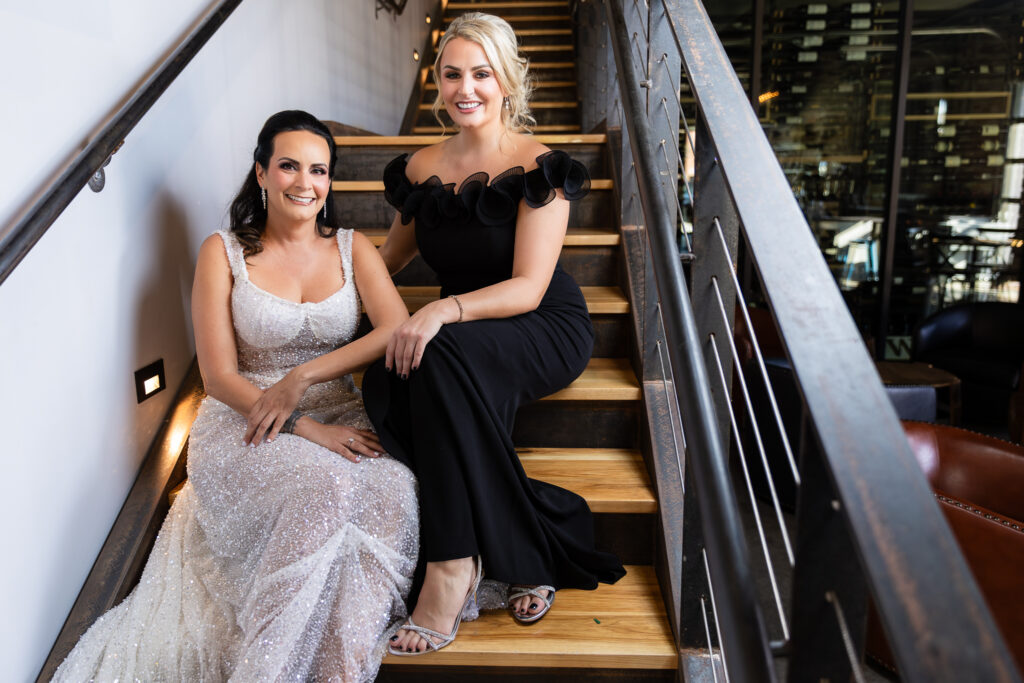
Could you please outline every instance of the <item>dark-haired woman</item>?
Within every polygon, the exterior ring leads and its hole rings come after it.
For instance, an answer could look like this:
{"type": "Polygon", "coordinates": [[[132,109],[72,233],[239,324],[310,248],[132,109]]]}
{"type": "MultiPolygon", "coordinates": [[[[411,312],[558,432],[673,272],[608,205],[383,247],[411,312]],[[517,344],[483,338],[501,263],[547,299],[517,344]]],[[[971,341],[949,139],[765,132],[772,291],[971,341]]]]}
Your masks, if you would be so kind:
{"type": "Polygon", "coordinates": [[[410,466],[418,477],[425,577],[415,608],[388,648],[393,655],[416,655],[446,647],[455,636],[468,594],[481,574],[509,585],[508,604],[517,622],[535,623],[549,611],[558,588],[594,589],[599,581],[613,582],[625,573],[617,557],[595,550],[591,514],[583,498],[561,488],[526,478],[510,435],[518,406],[562,389],[583,371],[591,355],[594,333],[580,288],[557,264],[567,226],[571,200],[582,198],[590,187],[586,169],[563,152],[551,151],[522,130],[529,124],[527,61],[517,54],[516,36],[505,20],[481,13],[466,13],[454,20],[444,31],[433,70],[438,96],[434,110],[444,109],[459,128],[456,135],[390,163],[384,173],[386,198],[399,212],[380,251],[392,274],[400,271],[418,252],[441,280],[441,298],[421,308],[391,337],[385,359],[367,370],[363,386],[367,410],[387,451],[410,466]]]}
{"type": "Polygon", "coordinates": [[[323,124],[305,112],[284,111],[269,118],[259,136],[252,168],[231,208],[231,229],[211,236],[200,249],[193,291],[193,316],[198,358],[207,393],[189,437],[188,482],[173,504],[137,588],[123,603],[99,619],[60,668],[55,680],[236,681],[370,681],[377,674],[387,627],[402,616],[417,553],[418,529],[414,478],[405,466],[385,455],[367,419],[349,373],[382,355],[389,336],[409,316],[374,247],[359,233],[335,227],[329,195],[335,156],[333,137],[323,124]],[[360,300],[376,329],[351,342],[360,316],[360,300]]]}

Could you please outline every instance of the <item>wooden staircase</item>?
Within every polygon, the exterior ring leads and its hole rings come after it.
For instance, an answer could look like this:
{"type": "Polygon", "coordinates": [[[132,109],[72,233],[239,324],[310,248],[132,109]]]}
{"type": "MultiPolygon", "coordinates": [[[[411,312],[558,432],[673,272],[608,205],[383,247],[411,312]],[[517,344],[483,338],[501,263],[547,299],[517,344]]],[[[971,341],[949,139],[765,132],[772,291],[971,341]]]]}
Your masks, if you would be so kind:
{"type": "MultiPolygon", "coordinates": [[[[516,624],[507,612],[484,612],[479,620],[462,625],[457,642],[440,652],[420,657],[386,657],[378,681],[573,680],[582,676],[619,681],[677,680],[678,657],[654,568],[659,507],[641,448],[641,430],[645,428],[641,388],[630,360],[635,343],[629,296],[623,288],[625,270],[606,135],[579,133],[567,1],[524,0],[501,2],[448,2],[444,25],[462,11],[482,11],[502,15],[516,28],[539,81],[533,105],[539,140],[553,149],[562,149],[589,167],[593,191],[583,200],[573,204],[560,262],[582,287],[596,332],[594,354],[584,373],[567,388],[519,410],[513,436],[527,475],[573,490],[586,499],[594,513],[598,547],[617,553],[627,567],[627,575],[614,586],[601,586],[595,591],[561,590],[550,614],[532,627],[516,624]],[[558,67],[537,69],[534,60],[557,63],[558,67]]],[[[425,71],[426,84],[413,136],[337,136],[339,159],[332,187],[341,224],[361,230],[376,244],[382,244],[395,211],[384,200],[381,179],[384,166],[393,158],[439,141],[440,129],[429,110],[436,92],[425,71]]],[[[411,312],[437,296],[438,286],[432,271],[418,257],[394,278],[411,312]]]]}
{"type": "MultiPolygon", "coordinates": [[[[445,6],[441,29],[433,33],[434,53],[424,60],[425,66],[421,71],[421,100],[412,130],[413,134],[441,134],[443,130],[430,110],[438,92],[430,74],[436,54],[436,48],[444,29],[456,17],[464,12],[477,11],[501,16],[511,24],[520,40],[520,52],[530,60],[530,71],[534,78],[536,89],[531,101],[531,111],[538,124],[532,128],[534,133],[579,133],[579,105],[576,88],[573,35],[571,27],[569,6],[567,0],[508,0],[510,1],[448,2],[445,6]]],[[[443,110],[440,115],[448,132],[453,131],[453,123],[443,110]]]]}

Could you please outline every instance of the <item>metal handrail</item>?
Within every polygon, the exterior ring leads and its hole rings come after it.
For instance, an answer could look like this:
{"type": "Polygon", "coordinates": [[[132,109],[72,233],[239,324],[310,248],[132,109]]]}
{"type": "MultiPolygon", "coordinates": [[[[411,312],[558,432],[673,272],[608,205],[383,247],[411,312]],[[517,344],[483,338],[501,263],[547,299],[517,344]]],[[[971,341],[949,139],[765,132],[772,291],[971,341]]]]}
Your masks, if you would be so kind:
{"type": "MultiPolygon", "coordinates": [[[[700,0],[676,0],[664,11],[699,110],[704,151],[721,177],[723,201],[737,216],[804,401],[808,456],[823,473],[801,497],[829,497],[852,544],[849,566],[858,566],[873,595],[901,671],[906,680],[1017,680],[1014,664],[913,454],[872,362],[737,77],[700,0]]],[[[731,553],[728,535],[742,536],[719,437],[714,435],[714,407],[708,398],[701,351],[705,344],[692,327],[695,315],[686,292],[669,221],[672,212],[651,178],[658,166],[632,58],[633,51],[620,0],[605,0],[626,122],[651,249],[671,363],[688,443],[686,463],[694,475],[711,586],[719,604],[716,612],[723,658],[735,680],[769,680],[773,675],[764,664],[769,647],[757,606],[749,604],[746,584],[733,579],[746,573],[732,565],[721,570],[722,552],[731,553]],[[742,619],[743,609],[756,616],[754,622],[742,619]]],[[[805,590],[801,605],[832,603],[847,655],[856,669],[857,653],[835,590],[811,596],[805,590]]],[[[745,552],[725,562],[747,561],[745,552]]],[[[724,261],[736,258],[725,248],[724,261]]]]}
{"type": "Polygon", "coordinates": [[[755,584],[727,466],[727,455],[719,438],[713,401],[675,238],[675,226],[668,217],[673,216],[656,180],[655,144],[645,123],[641,89],[630,62],[631,46],[621,5],[615,0],[605,0],[627,129],[630,137],[640,199],[647,222],[646,231],[650,244],[667,343],[666,348],[682,414],[687,416],[684,427],[688,451],[703,454],[688,461],[702,495],[698,496],[712,585],[717,601],[721,638],[729,644],[728,670],[740,681],[772,681],[772,666],[765,626],[754,589],[755,584]]]}
{"type": "Polygon", "coordinates": [[[0,283],[1,285],[78,194],[97,170],[101,168],[157,100],[243,0],[221,0],[198,25],[179,41],[178,45],[150,77],[131,94],[130,98],[65,167],[62,173],[43,187],[37,195],[38,199],[11,225],[0,236],[0,283]]]}
{"type": "Polygon", "coordinates": [[[908,680],[1014,680],[1014,666],[975,582],[913,454],[860,335],[850,316],[755,114],[700,0],[681,0],[679,16],[668,17],[700,109],[765,292],[773,312],[862,566],[903,674],[908,680]]]}

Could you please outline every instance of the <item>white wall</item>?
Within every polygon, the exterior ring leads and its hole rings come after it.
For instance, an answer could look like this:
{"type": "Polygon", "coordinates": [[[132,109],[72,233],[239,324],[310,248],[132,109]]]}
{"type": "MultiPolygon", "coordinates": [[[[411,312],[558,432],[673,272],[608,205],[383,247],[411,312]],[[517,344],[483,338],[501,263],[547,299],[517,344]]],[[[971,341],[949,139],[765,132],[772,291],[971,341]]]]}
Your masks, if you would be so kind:
{"type": "MultiPolygon", "coordinates": [[[[247,170],[258,129],[269,114],[284,108],[304,108],[319,116],[386,134],[396,134],[416,73],[411,50],[421,49],[428,28],[423,19],[431,0],[411,0],[397,22],[384,14],[375,20],[372,0],[245,0],[144,119],[107,168],[107,188],[98,195],[85,188],[0,289],[0,414],[3,423],[0,522],[4,559],[0,571],[7,627],[0,642],[0,661],[5,682],[34,679],[90,569],[194,353],[188,310],[194,257],[203,238],[224,224],[227,206],[247,170]],[[170,389],[137,406],[132,371],[163,357],[170,389]]],[[[0,232],[8,227],[17,211],[213,3],[207,0],[165,2],[57,0],[45,3],[5,3],[0,12],[0,132],[4,162],[0,166],[0,232]]]]}

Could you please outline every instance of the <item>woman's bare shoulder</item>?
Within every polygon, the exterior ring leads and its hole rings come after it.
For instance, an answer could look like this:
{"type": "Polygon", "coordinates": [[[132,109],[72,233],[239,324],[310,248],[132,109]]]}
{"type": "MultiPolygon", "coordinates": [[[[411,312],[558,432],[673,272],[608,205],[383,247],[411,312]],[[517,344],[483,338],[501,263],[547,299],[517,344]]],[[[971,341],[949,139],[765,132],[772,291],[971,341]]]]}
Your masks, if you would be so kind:
{"type": "Polygon", "coordinates": [[[207,237],[203,242],[200,247],[198,258],[198,262],[221,263],[227,264],[228,260],[225,243],[220,233],[215,232],[207,237]]]}
{"type": "Polygon", "coordinates": [[[420,149],[413,153],[408,160],[406,168],[406,176],[411,182],[418,183],[422,183],[434,174],[440,160],[445,142],[440,142],[420,149]]]}
{"type": "Polygon", "coordinates": [[[515,148],[515,157],[518,164],[528,171],[538,167],[537,158],[542,155],[551,151],[547,146],[540,142],[532,134],[513,133],[512,135],[515,148]]]}

